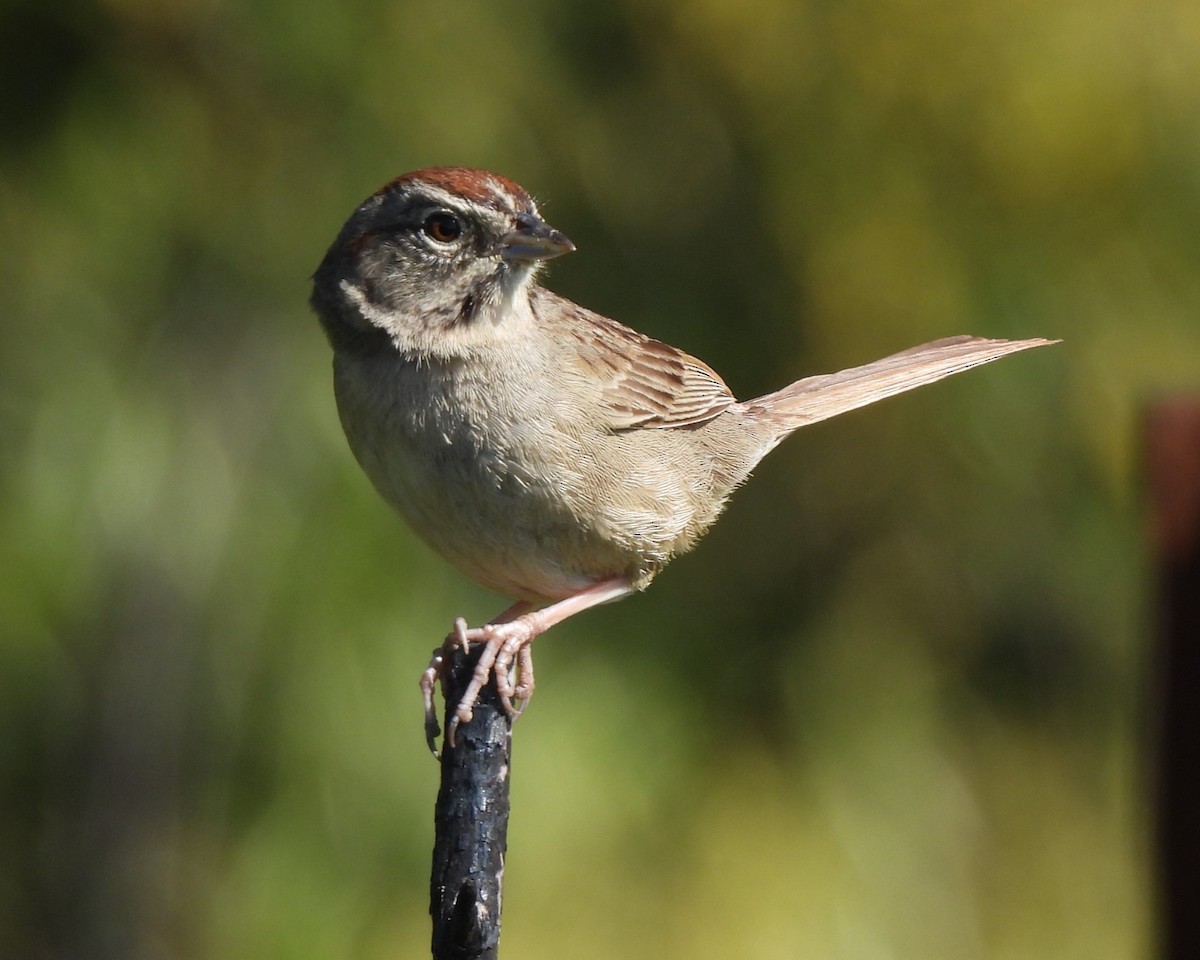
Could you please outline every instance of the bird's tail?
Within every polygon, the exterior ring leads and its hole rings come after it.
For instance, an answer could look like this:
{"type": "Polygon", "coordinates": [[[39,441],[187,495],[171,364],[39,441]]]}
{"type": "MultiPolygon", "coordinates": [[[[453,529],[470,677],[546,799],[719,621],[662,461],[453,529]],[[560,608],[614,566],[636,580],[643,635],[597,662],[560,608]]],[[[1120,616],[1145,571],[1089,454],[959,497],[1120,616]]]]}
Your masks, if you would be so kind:
{"type": "Polygon", "coordinates": [[[805,378],[775,392],[747,402],[746,406],[756,410],[777,423],[780,437],[799,427],[820,421],[933,382],[1015,352],[1059,342],[1040,338],[1021,340],[988,339],[962,335],[927,343],[864,365],[829,374],[805,378]]]}

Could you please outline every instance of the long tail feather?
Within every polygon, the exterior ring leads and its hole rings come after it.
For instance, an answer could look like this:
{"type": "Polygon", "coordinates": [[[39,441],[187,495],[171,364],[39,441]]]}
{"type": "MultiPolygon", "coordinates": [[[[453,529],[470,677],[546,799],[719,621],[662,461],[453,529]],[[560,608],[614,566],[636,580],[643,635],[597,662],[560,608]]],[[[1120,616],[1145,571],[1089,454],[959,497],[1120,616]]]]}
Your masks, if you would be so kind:
{"type": "Polygon", "coordinates": [[[809,377],[798,381],[776,392],[747,402],[747,406],[761,409],[780,420],[782,427],[787,430],[814,423],[936,381],[1013,353],[1059,342],[1040,338],[1021,340],[988,339],[962,335],[938,340],[903,351],[873,362],[836,373],[809,377]]]}

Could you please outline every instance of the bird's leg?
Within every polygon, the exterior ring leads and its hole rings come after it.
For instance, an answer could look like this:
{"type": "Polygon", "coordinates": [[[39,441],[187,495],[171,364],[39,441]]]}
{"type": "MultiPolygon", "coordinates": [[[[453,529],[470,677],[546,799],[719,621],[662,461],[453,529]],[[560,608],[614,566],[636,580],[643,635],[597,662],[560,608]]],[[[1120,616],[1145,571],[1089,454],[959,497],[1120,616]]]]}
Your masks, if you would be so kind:
{"type": "MultiPolygon", "coordinates": [[[[467,629],[454,635],[456,643],[481,642],[486,645],[476,665],[472,678],[458,704],[448,726],[446,738],[449,745],[454,746],[454,734],[459,724],[468,722],[472,716],[472,708],[490,675],[494,673],[501,702],[509,714],[516,714],[511,702],[514,695],[526,699],[533,688],[533,667],[529,646],[534,639],[551,627],[584,610],[628,595],[633,589],[628,579],[621,576],[596,583],[565,599],[538,610],[523,612],[506,620],[500,619],[479,628],[467,629]],[[518,684],[514,688],[508,674],[515,657],[518,663],[518,684]]],[[[515,606],[504,613],[511,614],[515,606]]]]}
{"type": "MultiPolygon", "coordinates": [[[[455,620],[453,631],[448,635],[442,645],[434,650],[430,661],[419,680],[423,701],[427,744],[432,753],[437,757],[436,739],[440,733],[433,697],[435,685],[443,678],[446,653],[460,646],[466,654],[470,649],[469,631],[465,619],[460,617],[455,620]]],[[[518,601],[494,618],[490,623],[495,624],[505,623],[531,610],[533,605],[526,601],[518,601]]],[[[481,656],[481,662],[486,659],[485,677],[495,658],[495,652],[489,658],[486,649],[481,656]]],[[[512,712],[510,702],[505,708],[512,712]]]]}

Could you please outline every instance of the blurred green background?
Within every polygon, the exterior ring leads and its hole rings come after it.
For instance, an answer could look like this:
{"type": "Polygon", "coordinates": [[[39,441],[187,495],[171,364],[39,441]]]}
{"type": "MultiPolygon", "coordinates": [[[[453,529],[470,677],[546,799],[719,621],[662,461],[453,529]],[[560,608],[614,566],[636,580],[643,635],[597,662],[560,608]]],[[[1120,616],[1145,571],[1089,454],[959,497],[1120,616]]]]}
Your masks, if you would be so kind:
{"type": "Polygon", "coordinates": [[[890,0],[620,0],[612,3],[276,0],[8,0],[0,10],[0,459],[0,956],[19,958],[390,958],[428,955],[427,884],[437,772],[423,745],[416,677],[455,614],[478,622],[505,606],[433,557],[375,497],[340,437],[330,386],[330,353],[306,305],[309,275],[351,208],[393,174],[435,162],[488,166],[526,185],[580,251],[552,266],[553,289],[707,359],[743,398],[951,333],[1063,337],[1065,342],[801,432],[767,460],[698,552],[676,563],[646,595],[579,617],[538,643],[539,694],[516,730],[504,957],[1057,960],[1149,957],[1154,943],[1145,690],[1154,610],[1139,477],[1139,417],[1155,395],[1200,384],[1200,7],[1191,0],[890,0]]]}

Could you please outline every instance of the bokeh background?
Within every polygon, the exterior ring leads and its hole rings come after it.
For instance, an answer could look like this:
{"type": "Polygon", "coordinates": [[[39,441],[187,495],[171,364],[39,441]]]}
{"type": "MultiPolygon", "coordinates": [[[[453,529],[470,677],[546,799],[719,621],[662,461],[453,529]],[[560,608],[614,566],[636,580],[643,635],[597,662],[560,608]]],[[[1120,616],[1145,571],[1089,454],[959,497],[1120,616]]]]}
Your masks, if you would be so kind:
{"type": "Polygon", "coordinates": [[[352,206],[395,173],[436,162],[488,166],[527,186],[580,251],[552,265],[553,289],[709,360],[744,397],[948,334],[1062,337],[1065,342],[806,430],[772,454],[698,552],[676,563],[647,594],[578,618],[538,643],[539,693],[516,731],[503,956],[526,958],[758,958],[1058,960],[1150,957],[1154,941],[1148,745],[1154,600],[1139,465],[1141,411],[1155,396],[1200,385],[1200,7],[1191,0],[857,0],[618,0],[609,3],[280,0],[8,0],[0,9],[0,628],[0,956],[19,958],[390,958],[428,955],[427,887],[437,769],[424,750],[415,678],[455,614],[478,622],[503,607],[422,547],[372,493],[341,439],[331,395],[328,348],[306,306],[309,275],[352,206]]]}

